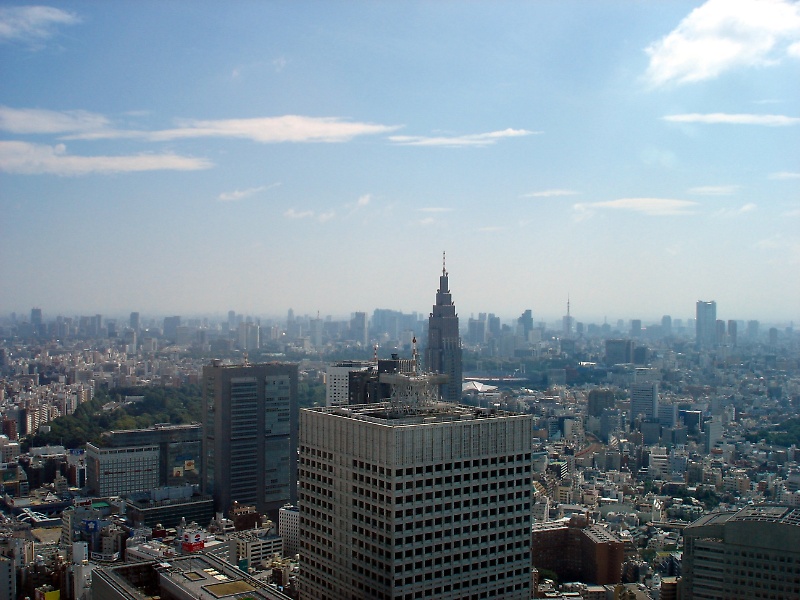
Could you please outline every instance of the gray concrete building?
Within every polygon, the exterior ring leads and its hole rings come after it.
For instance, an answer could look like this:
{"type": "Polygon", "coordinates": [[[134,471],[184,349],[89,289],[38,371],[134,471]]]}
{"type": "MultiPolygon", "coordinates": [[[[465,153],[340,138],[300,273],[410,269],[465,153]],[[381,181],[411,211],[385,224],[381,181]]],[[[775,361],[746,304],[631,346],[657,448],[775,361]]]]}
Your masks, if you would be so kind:
{"type": "Polygon", "coordinates": [[[297,391],[298,368],[296,364],[280,363],[225,365],[218,360],[203,368],[204,445],[203,492],[213,496],[216,510],[227,513],[234,501],[249,505],[277,520],[278,510],[287,503],[295,503],[297,498],[297,420],[298,414],[297,391]]]}
{"type": "Polygon", "coordinates": [[[736,600],[800,598],[800,508],[761,505],[730,512],[711,513],[702,517],[684,529],[684,549],[682,567],[684,600],[736,600]]]}
{"type": "Polygon", "coordinates": [[[530,598],[531,448],[532,417],[441,402],[436,399],[440,376],[383,374],[382,381],[391,382],[394,392],[390,402],[357,406],[304,409],[300,418],[300,523],[301,587],[304,599],[365,598],[410,599],[428,597],[457,600],[492,596],[519,600],[530,598]]]}

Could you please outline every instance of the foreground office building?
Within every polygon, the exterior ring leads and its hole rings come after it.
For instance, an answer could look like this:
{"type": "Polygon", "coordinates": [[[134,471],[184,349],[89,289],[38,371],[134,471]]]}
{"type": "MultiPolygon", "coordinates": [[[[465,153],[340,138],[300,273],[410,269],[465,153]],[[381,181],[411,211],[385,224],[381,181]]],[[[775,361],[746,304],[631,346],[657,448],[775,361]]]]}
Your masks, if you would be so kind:
{"type": "Polygon", "coordinates": [[[300,417],[300,494],[301,586],[303,599],[411,599],[431,597],[456,600],[491,597],[526,600],[530,597],[531,417],[499,411],[487,411],[435,400],[442,375],[409,375],[396,373],[381,375],[381,381],[393,385],[391,401],[376,404],[304,409],[300,417]]]}
{"type": "Polygon", "coordinates": [[[268,514],[276,521],[278,510],[287,503],[296,503],[297,391],[298,368],[296,364],[280,363],[225,365],[216,359],[212,364],[203,368],[203,397],[205,442],[204,449],[203,480],[204,492],[213,496],[216,511],[227,513],[234,502],[255,506],[257,511],[268,514]]]}
{"type": "Polygon", "coordinates": [[[751,506],[735,512],[710,513],[684,528],[684,549],[682,567],[684,600],[735,600],[800,598],[800,509],[778,506],[751,506]]]}

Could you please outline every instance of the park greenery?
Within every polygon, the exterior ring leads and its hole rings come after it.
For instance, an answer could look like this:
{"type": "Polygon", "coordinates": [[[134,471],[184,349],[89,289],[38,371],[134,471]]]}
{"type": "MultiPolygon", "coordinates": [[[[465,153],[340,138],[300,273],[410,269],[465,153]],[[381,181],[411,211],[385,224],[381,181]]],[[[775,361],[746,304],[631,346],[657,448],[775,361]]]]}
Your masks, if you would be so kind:
{"type": "Polygon", "coordinates": [[[800,417],[795,417],[785,420],[774,428],[769,430],[763,429],[750,433],[745,436],[748,441],[757,442],[763,439],[769,444],[778,446],[789,447],[793,444],[800,445],[800,417]]]}
{"type": "MultiPolygon", "coordinates": [[[[121,387],[97,390],[93,399],[79,405],[73,414],[59,417],[35,434],[26,438],[23,442],[24,449],[47,445],[62,445],[67,448],[81,448],[88,442],[101,443],[102,432],[113,430],[126,430],[151,427],[158,423],[181,424],[201,422],[202,400],[202,391],[199,385],[186,384],[180,387],[121,387]]],[[[301,408],[322,405],[325,400],[325,386],[317,381],[299,381],[298,386],[298,403],[301,408]]]]}

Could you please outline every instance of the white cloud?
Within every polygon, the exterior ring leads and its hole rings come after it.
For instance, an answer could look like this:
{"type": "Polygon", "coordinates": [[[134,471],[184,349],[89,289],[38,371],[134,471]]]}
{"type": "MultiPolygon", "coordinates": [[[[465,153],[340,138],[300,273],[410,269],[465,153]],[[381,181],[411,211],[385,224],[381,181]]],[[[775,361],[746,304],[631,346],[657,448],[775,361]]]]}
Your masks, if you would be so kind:
{"type": "Polygon", "coordinates": [[[73,132],[83,132],[101,130],[107,128],[110,124],[108,119],[101,115],[82,110],[60,111],[55,111],[43,109],[17,109],[0,105],[0,129],[14,134],[55,134],[73,132]]]}
{"type": "Polygon", "coordinates": [[[585,218],[589,216],[596,210],[601,209],[622,210],[642,213],[651,216],[671,216],[692,214],[692,209],[696,206],[697,202],[683,200],[656,198],[627,198],[608,201],[575,204],[574,208],[577,212],[579,217],[585,218]]]}
{"type": "Polygon", "coordinates": [[[68,137],[67,139],[101,139],[132,138],[145,139],[151,141],[169,141],[183,139],[216,137],[246,139],[262,143],[299,142],[345,142],[359,136],[387,133],[397,130],[400,126],[390,126],[368,123],[347,121],[337,117],[311,117],[296,115],[283,115],[285,116],[218,120],[180,120],[176,128],[157,131],[123,130],[108,130],[84,133],[68,137]]]}
{"type": "Polygon", "coordinates": [[[733,195],[742,187],[738,185],[713,185],[711,186],[701,186],[690,188],[687,193],[699,195],[722,196],[733,195]]]}
{"type": "Polygon", "coordinates": [[[800,4],[786,0],[710,0],[691,12],[672,32],[645,49],[650,58],[645,77],[650,86],[656,87],[672,83],[681,84],[712,79],[733,68],[774,65],[788,55],[797,57],[800,38],[800,4]]]}
{"type": "Polygon", "coordinates": [[[307,210],[299,211],[291,208],[284,211],[283,216],[290,219],[314,219],[321,223],[327,222],[335,217],[335,211],[331,210],[317,214],[312,210],[307,210]]]}
{"type": "Polygon", "coordinates": [[[74,14],[57,8],[45,6],[21,6],[0,8],[0,42],[6,42],[17,41],[32,44],[38,44],[53,36],[57,26],[78,24],[81,18],[74,14]]]}
{"type": "Polygon", "coordinates": [[[279,186],[279,183],[275,183],[270,185],[261,186],[240,190],[236,190],[229,192],[223,192],[218,196],[218,200],[226,202],[231,201],[236,201],[250,197],[272,188],[279,186]]]}
{"type": "Polygon", "coordinates": [[[432,225],[436,223],[436,220],[432,217],[427,217],[419,221],[419,225],[424,226],[428,226],[432,225]]]}
{"type": "Polygon", "coordinates": [[[477,134],[471,134],[459,136],[401,136],[397,135],[389,137],[390,141],[400,145],[419,146],[443,146],[448,147],[481,146],[493,145],[503,138],[518,137],[531,135],[541,133],[522,129],[513,129],[509,128],[504,130],[477,134]]]}
{"type": "Polygon", "coordinates": [[[714,214],[715,217],[722,218],[734,218],[753,211],[757,209],[757,205],[753,203],[747,203],[740,207],[736,208],[725,208],[718,211],[714,214]]]}
{"type": "Polygon", "coordinates": [[[423,208],[416,209],[420,212],[429,213],[439,213],[450,212],[454,209],[443,207],[423,207],[423,208]]]}
{"type": "Polygon", "coordinates": [[[276,58],[271,61],[275,71],[279,73],[283,71],[287,64],[286,57],[281,56],[276,58]]]}
{"type": "Polygon", "coordinates": [[[769,175],[769,179],[782,180],[800,179],[800,172],[789,172],[784,171],[780,172],[776,172],[769,175]]]}
{"type": "Polygon", "coordinates": [[[111,173],[162,170],[196,170],[209,168],[214,165],[209,160],[176,155],[171,153],[161,154],[142,154],[123,156],[80,156],[68,155],[63,144],[53,146],[14,141],[0,141],[0,171],[18,174],[49,174],[69,176],[85,175],[92,173],[111,173]]]}
{"type": "Polygon", "coordinates": [[[776,126],[788,126],[800,124],[800,118],[781,115],[755,114],[701,113],[689,113],[687,114],[667,115],[661,118],[668,122],[691,123],[720,124],[736,124],[753,125],[776,126]]]}
{"type": "Polygon", "coordinates": [[[360,196],[357,201],[357,206],[361,207],[366,206],[371,202],[371,194],[365,194],[361,196],[360,196]]]}
{"type": "Polygon", "coordinates": [[[565,196],[576,195],[579,193],[573,190],[565,189],[548,189],[550,190],[545,190],[524,194],[520,197],[528,198],[551,197],[560,197],[565,196]]]}

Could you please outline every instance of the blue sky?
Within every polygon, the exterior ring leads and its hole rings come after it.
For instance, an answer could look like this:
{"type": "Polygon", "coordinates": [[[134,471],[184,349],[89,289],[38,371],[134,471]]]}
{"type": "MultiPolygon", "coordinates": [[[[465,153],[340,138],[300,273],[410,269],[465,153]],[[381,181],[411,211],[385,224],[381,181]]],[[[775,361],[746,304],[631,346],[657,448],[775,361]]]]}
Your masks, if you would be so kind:
{"type": "Polygon", "coordinates": [[[430,311],[445,249],[454,299],[462,319],[482,311],[513,318],[529,307],[537,319],[563,315],[568,294],[577,320],[692,318],[696,299],[718,301],[718,318],[789,322],[800,316],[800,2],[784,1],[654,2],[66,2],[37,6],[0,2],[0,313],[41,307],[46,315],[150,313],[186,315],[235,311],[254,315],[315,314],[342,316],[375,308],[430,311]]]}

